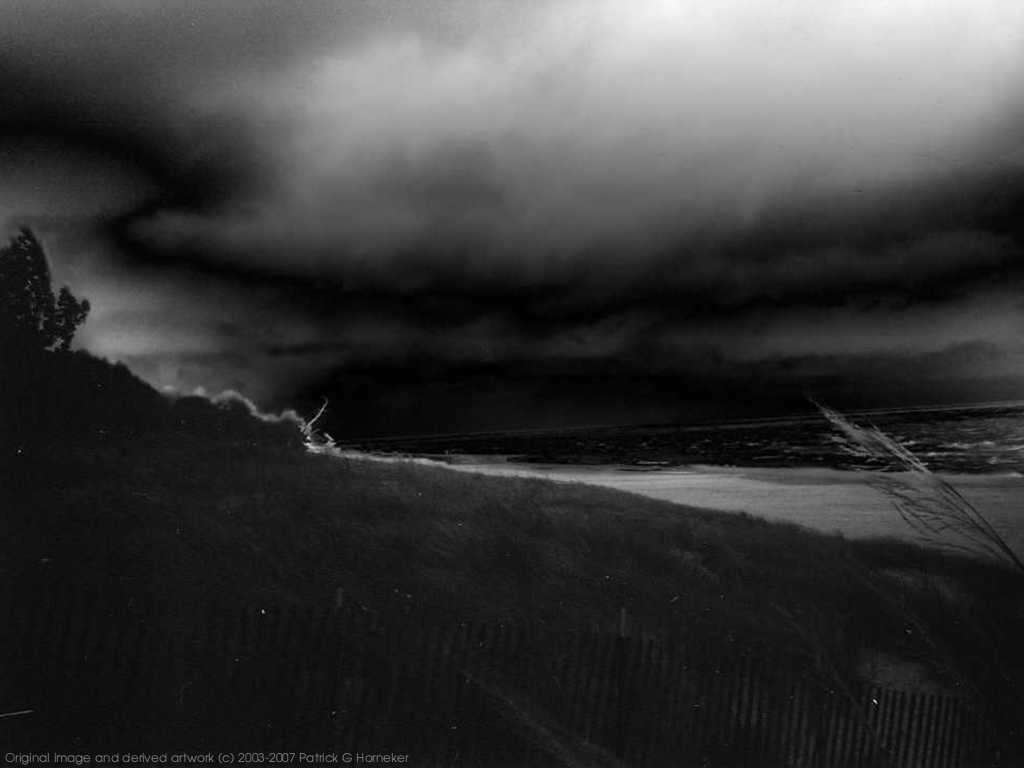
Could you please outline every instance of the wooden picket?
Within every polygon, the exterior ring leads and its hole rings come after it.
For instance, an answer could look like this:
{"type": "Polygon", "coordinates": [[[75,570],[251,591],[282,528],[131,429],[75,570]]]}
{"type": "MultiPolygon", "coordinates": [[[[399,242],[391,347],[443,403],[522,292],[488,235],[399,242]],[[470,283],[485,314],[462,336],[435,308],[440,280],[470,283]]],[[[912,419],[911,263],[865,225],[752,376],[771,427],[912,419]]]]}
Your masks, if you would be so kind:
{"type": "Polygon", "coordinates": [[[0,721],[0,739],[29,748],[98,751],[152,747],[269,750],[392,751],[415,755],[418,765],[559,765],[570,755],[603,755],[624,765],[831,766],[884,766],[914,768],[995,764],[995,736],[968,699],[866,686],[854,701],[809,675],[782,651],[694,640],[670,642],[659,636],[555,632],[522,623],[441,622],[413,613],[384,620],[352,603],[325,608],[208,606],[200,626],[177,626],[159,606],[107,605],[98,593],[61,588],[3,602],[3,652],[22,698],[2,704],[33,710],[31,715],[0,721]]]}

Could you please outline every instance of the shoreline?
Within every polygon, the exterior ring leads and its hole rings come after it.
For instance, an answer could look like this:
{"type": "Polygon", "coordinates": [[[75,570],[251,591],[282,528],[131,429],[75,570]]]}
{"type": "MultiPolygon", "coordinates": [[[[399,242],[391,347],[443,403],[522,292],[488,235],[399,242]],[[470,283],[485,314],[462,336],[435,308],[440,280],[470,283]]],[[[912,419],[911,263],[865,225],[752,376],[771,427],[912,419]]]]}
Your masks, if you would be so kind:
{"type": "MultiPolygon", "coordinates": [[[[495,476],[531,477],[601,486],[687,506],[746,514],[778,522],[789,522],[824,533],[856,538],[891,537],[920,542],[920,538],[902,518],[888,497],[870,483],[880,476],[897,477],[903,474],[810,467],[779,468],[696,465],[669,468],[604,465],[576,466],[511,462],[505,457],[464,455],[440,457],[387,457],[345,452],[349,456],[385,460],[404,460],[443,466],[456,471],[495,476]]],[[[991,474],[938,474],[971,501],[1016,551],[1024,551],[1024,476],[1009,473],[991,474]]]]}

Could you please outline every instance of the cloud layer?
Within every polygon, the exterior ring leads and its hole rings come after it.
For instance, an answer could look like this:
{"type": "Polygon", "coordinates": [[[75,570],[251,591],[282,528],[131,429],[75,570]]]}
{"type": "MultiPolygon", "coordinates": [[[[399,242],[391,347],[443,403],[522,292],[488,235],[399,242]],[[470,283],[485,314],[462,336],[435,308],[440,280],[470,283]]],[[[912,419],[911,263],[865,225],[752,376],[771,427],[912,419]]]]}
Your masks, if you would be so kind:
{"type": "Polygon", "coordinates": [[[135,359],[155,379],[175,386],[224,385],[273,400],[315,387],[318,375],[378,364],[418,371],[424,358],[452,367],[491,366],[506,378],[538,366],[561,371],[585,363],[596,377],[666,371],[711,380],[747,381],[753,368],[794,389],[810,359],[823,377],[856,378],[854,361],[948,354],[950,378],[978,376],[962,345],[985,345],[990,370],[1021,378],[1021,227],[1018,214],[1024,199],[1024,7],[1001,0],[720,2],[536,0],[532,2],[310,3],[43,3],[15,1],[0,9],[0,129],[13,182],[0,186],[0,206],[50,221],[74,194],[25,194],[39,154],[102,206],[72,209],[76,223],[99,221],[106,228],[79,243],[82,284],[101,296],[85,341],[98,352],[135,359]],[[217,311],[195,311],[212,293],[222,296],[217,311]]]}

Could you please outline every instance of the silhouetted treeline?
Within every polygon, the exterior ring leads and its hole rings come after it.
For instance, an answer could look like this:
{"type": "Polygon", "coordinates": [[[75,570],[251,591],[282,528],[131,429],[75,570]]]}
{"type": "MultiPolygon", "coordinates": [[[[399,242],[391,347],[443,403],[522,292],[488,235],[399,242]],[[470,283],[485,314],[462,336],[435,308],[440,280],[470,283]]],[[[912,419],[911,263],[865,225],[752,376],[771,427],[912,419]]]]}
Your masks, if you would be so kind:
{"type": "Polygon", "coordinates": [[[70,351],[75,331],[85,320],[90,308],[88,301],[76,298],[66,286],[54,294],[48,262],[42,246],[30,230],[21,230],[0,252],[0,459],[27,462],[39,451],[62,450],[88,450],[88,445],[123,444],[142,439],[171,441],[185,438],[243,443],[266,439],[300,448],[303,438],[294,424],[270,424],[253,419],[241,403],[228,402],[216,405],[199,397],[170,398],[162,395],[131,373],[123,364],[112,364],[81,351],[70,351]]]}
{"type": "Polygon", "coordinates": [[[23,229],[0,251],[0,353],[9,358],[15,355],[40,350],[69,350],[76,330],[85,320],[90,309],[89,302],[75,297],[67,287],[62,287],[56,295],[53,291],[49,264],[41,245],[31,230],[23,229]]]}

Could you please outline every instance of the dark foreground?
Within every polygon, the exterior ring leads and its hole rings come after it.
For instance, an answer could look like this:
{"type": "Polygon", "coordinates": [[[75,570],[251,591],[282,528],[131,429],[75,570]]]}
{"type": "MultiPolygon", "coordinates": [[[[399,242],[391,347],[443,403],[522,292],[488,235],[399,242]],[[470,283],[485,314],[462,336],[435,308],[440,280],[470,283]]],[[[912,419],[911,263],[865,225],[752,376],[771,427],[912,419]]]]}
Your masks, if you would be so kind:
{"type": "Polygon", "coordinates": [[[854,542],[745,516],[705,511],[587,486],[462,474],[439,468],[311,456],[292,426],[257,423],[240,410],[193,400],[167,401],[121,370],[79,355],[42,357],[23,384],[4,378],[0,516],[0,706],[4,750],[77,752],[322,751],[408,754],[412,765],[1020,765],[1024,680],[1024,588],[1019,577],[993,566],[889,541],[854,542]],[[884,657],[914,676],[880,676],[866,661],[884,657]]]}
{"type": "Polygon", "coordinates": [[[354,605],[307,608],[208,606],[203,622],[166,634],[153,606],[106,604],[100,595],[63,589],[10,603],[6,620],[23,631],[3,650],[32,686],[17,715],[4,723],[4,735],[23,752],[201,754],[205,750],[234,752],[238,760],[299,762],[298,755],[388,754],[416,765],[709,765],[742,766],[797,765],[999,765],[996,733],[967,696],[927,691],[908,691],[863,683],[844,688],[828,667],[808,666],[799,652],[751,645],[737,638],[723,644],[698,636],[650,636],[550,629],[526,622],[440,623],[409,612],[384,617],[354,605]]]}

